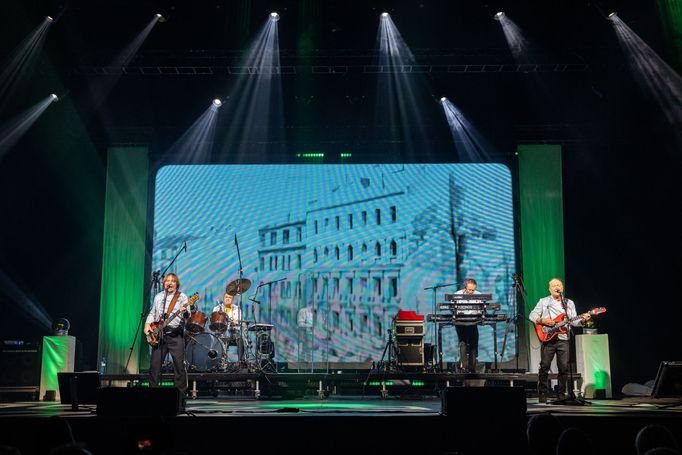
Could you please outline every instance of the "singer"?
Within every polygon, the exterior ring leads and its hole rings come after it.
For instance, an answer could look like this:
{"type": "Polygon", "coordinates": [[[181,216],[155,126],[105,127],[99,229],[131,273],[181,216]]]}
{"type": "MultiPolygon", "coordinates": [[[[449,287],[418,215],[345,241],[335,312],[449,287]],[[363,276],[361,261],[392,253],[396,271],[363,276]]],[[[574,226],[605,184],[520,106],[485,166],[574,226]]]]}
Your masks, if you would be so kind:
{"type": "MultiPolygon", "coordinates": [[[[551,340],[541,343],[541,358],[538,376],[538,394],[540,403],[546,403],[548,390],[548,375],[553,357],[557,356],[558,378],[558,400],[566,399],[566,389],[569,365],[569,343],[567,334],[560,334],[551,340]]],[[[559,278],[554,278],[548,282],[550,295],[539,300],[529,316],[531,322],[548,326],[555,326],[555,320],[563,314],[568,318],[577,318],[575,305],[573,301],[565,298],[563,294],[564,290],[563,282],[559,278]]],[[[579,327],[590,318],[589,313],[585,313],[582,318],[570,324],[579,327]]]]}
{"type": "Polygon", "coordinates": [[[188,386],[185,362],[185,351],[184,328],[186,319],[190,317],[188,309],[188,297],[183,293],[179,291],[180,282],[176,274],[171,273],[166,275],[163,281],[164,290],[155,296],[153,306],[148,315],[144,327],[145,336],[149,333],[153,322],[163,321],[179,309],[181,314],[172,320],[164,330],[158,345],[152,348],[152,352],[150,364],[150,386],[154,387],[158,386],[161,374],[162,363],[167,353],[171,354],[174,371],[174,384],[184,394],[188,386]]]}

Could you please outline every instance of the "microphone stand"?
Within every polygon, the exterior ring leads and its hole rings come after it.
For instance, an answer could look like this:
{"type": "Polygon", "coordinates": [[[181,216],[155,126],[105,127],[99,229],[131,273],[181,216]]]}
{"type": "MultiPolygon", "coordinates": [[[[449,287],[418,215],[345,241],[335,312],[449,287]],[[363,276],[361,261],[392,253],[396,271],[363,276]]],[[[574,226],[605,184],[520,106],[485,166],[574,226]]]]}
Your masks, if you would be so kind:
{"type": "MultiPolygon", "coordinates": [[[[143,321],[153,308],[154,298],[160,292],[161,284],[161,278],[175,262],[181,253],[187,249],[187,245],[185,241],[183,246],[179,249],[171,261],[163,270],[163,272],[157,270],[152,272],[152,278],[150,284],[150,301],[149,309],[141,312],[137,327],[134,337],[129,349],[129,354],[124,369],[127,374],[128,368],[137,339],[140,332],[143,321]]],[[[166,298],[164,298],[164,306],[165,302],[166,298]]]]}
{"type": "Polygon", "coordinates": [[[525,308],[526,296],[522,279],[518,274],[513,274],[512,277],[513,281],[514,297],[514,316],[507,321],[507,326],[506,328],[501,351],[501,357],[503,360],[506,347],[507,339],[511,325],[508,323],[513,319],[516,333],[515,344],[515,349],[516,371],[519,371],[520,339],[520,326],[521,314],[519,311],[519,301],[524,309],[525,308]]]}
{"type": "MultiPolygon", "coordinates": [[[[237,252],[238,257],[239,269],[239,279],[237,285],[237,293],[239,296],[239,304],[240,314],[243,307],[242,285],[243,275],[243,269],[239,246],[236,231],[234,237],[234,241],[237,252]]],[[[239,361],[244,362],[243,332],[243,329],[241,321],[239,323],[239,338],[238,351],[240,343],[242,346],[241,353],[238,353],[239,361]]]]}
{"type": "MultiPolygon", "coordinates": [[[[430,287],[423,288],[423,290],[432,290],[432,314],[436,315],[436,295],[438,289],[453,286],[461,284],[459,283],[450,283],[446,284],[435,285],[430,287]]],[[[439,359],[439,363],[442,371],[442,349],[439,342],[437,342],[436,334],[436,330],[434,330],[432,335],[432,346],[437,349],[439,359]]],[[[436,322],[434,323],[437,325],[440,323],[436,322]]],[[[440,331],[440,329],[437,330],[440,331]]]]}
{"type": "MultiPolygon", "coordinates": [[[[571,362],[572,348],[571,350],[572,332],[572,327],[571,323],[568,323],[566,332],[568,339],[568,381],[566,393],[566,398],[560,400],[556,400],[550,403],[556,405],[581,406],[590,405],[593,403],[575,395],[573,387],[574,383],[571,362]]],[[[567,301],[563,293],[560,293],[562,307],[563,307],[566,319],[570,319],[568,312],[567,301]]],[[[576,315],[577,317],[577,310],[576,315]]]]}

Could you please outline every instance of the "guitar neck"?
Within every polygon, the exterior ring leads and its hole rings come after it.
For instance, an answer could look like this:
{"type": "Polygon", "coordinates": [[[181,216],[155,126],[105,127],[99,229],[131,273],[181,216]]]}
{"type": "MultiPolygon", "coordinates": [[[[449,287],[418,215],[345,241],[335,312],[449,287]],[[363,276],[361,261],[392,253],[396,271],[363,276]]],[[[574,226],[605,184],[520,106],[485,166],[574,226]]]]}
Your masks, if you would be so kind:
{"type": "MultiPolygon", "coordinates": [[[[160,326],[165,327],[178,316],[181,312],[181,308],[180,308],[174,312],[166,319],[161,322],[160,326]]],[[[187,307],[186,312],[198,299],[198,293],[195,293],[188,301],[186,305],[187,307]]]]}

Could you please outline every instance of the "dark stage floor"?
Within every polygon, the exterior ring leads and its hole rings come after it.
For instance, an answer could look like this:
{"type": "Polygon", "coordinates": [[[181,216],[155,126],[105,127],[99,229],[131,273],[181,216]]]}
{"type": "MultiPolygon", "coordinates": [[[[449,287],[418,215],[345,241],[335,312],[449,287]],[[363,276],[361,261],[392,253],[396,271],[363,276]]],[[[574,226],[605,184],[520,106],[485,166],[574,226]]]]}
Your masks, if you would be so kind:
{"type": "Polygon", "coordinates": [[[678,434],[682,434],[682,401],[673,399],[632,398],[616,400],[593,400],[591,406],[563,406],[537,403],[535,398],[527,399],[527,411],[523,419],[510,420],[509,410],[495,403],[482,403],[475,413],[455,407],[452,416],[441,415],[441,401],[435,397],[413,398],[348,397],[272,400],[226,397],[187,400],[186,412],[174,418],[98,416],[94,405],[79,406],[79,410],[54,402],[31,401],[0,403],[0,421],[3,428],[1,442],[19,447],[23,453],[45,453],[50,441],[60,441],[61,422],[67,420],[76,441],[81,441],[93,453],[175,453],[182,454],[251,452],[284,453],[429,453],[439,454],[496,453],[502,450],[512,453],[525,453],[524,430],[527,418],[538,413],[554,413],[564,425],[583,429],[592,437],[596,449],[611,453],[634,453],[634,437],[640,428],[649,423],[662,423],[678,434]]]}

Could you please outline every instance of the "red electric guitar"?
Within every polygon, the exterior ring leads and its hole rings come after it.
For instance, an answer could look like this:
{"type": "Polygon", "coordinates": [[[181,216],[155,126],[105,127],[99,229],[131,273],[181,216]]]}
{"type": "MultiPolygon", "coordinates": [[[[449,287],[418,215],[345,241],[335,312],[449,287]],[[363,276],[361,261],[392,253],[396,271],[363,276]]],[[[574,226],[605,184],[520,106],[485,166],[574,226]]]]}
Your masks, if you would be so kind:
{"type": "MultiPolygon", "coordinates": [[[[161,333],[166,326],[176,317],[180,314],[180,308],[163,321],[157,321],[150,324],[151,330],[146,336],[148,344],[153,347],[157,346],[159,343],[161,333]]],[[[196,292],[188,299],[187,308],[188,310],[194,303],[200,299],[200,296],[198,292],[196,292]]]]}
{"type": "Polygon", "coordinates": [[[589,314],[593,316],[604,313],[607,311],[605,307],[599,307],[570,319],[566,319],[566,314],[564,313],[554,318],[555,326],[547,326],[540,324],[535,325],[537,336],[541,342],[546,342],[552,340],[557,334],[565,334],[567,331],[567,326],[572,322],[577,321],[583,318],[584,314],[589,314]]]}

